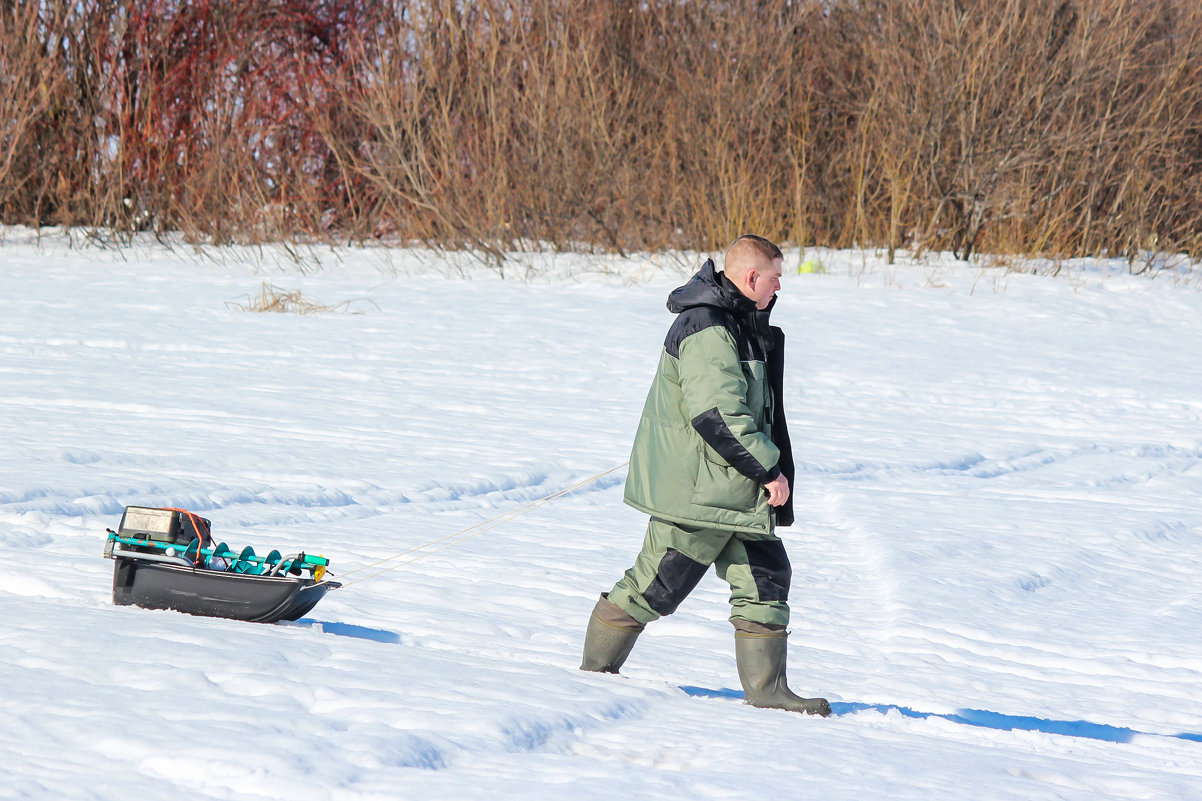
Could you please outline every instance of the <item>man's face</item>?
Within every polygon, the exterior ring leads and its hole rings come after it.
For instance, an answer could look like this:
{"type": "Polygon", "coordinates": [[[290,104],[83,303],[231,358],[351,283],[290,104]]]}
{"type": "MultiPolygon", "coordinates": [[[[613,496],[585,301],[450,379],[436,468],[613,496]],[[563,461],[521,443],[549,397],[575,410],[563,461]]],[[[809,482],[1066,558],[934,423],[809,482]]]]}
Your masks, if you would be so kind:
{"type": "Polygon", "coordinates": [[[774,296],[781,288],[780,279],[782,272],[783,261],[764,258],[747,272],[747,288],[745,294],[755,302],[757,309],[763,310],[770,304],[774,296]]]}

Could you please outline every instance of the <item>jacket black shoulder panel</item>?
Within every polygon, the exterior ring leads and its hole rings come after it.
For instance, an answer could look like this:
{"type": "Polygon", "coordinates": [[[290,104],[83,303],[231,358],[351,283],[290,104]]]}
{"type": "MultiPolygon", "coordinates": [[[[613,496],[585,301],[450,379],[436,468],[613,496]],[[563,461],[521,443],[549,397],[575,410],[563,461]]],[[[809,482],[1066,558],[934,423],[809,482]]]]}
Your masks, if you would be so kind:
{"type": "Polygon", "coordinates": [[[673,358],[679,358],[679,348],[684,339],[709,327],[722,326],[732,333],[732,337],[738,339],[734,321],[728,312],[713,306],[697,306],[686,309],[678,314],[665,339],[664,348],[673,358]]]}

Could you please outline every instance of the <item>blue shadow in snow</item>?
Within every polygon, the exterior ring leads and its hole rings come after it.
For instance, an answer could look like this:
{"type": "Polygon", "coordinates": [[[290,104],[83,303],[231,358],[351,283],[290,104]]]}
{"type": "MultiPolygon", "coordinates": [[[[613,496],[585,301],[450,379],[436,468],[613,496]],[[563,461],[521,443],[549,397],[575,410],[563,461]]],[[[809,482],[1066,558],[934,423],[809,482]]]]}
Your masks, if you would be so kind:
{"type": "Polygon", "coordinates": [[[390,644],[399,644],[401,640],[400,635],[394,632],[343,623],[318,621],[307,618],[303,618],[295,622],[301,625],[318,627],[324,633],[390,644]]]}
{"type": "MultiPolygon", "coordinates": [[[[983,710],[961,709],[951,714],[926,713],[895,705],[842,702],[831,702],[832,715],[837,717],[868,711],[883,713],[895,712],[905,717],[916,719],[940,718],[958,724],[1004,731],[1032,731],[1127,744],[1136,736],[1146,734],[1133,729],[1081,721],[1061,721],[1025,716],[1014,716],[983,710]]],[[[727,689],[718,690],[682,685],[681,690],[692,697],[741,699],[745,696],[741,690],[727,689]]],[[[1147,735],[1169,737],[1202,743],[1202,734],[1183,733],[1174,735],[1147,735]]]]}
{"type": "Polygon", "coordinates": [[[1132,729],[1082,721],[1059,721],[1026,716],[1013,716],[984,710],[962,709],[950,714],[924,713],[900,706],[837,702],[832,704],[832,713],[837,716],[852,714],[864,711],[874,711],[882,713],[896,712],[906,717],[918,719],[941,718],[955,723],[1004,731],[1032,731],[1121,743],[1128,743],[1141,732],[1132,729]]]}
{"type": "Polygon", "coordinates": [[[740,700],[744,698],[744,694],[741,690],[727,689],[716,690],[692,686],[681,686],[680,689],[692,697],[715,698],[731,698],[740,700]]]}

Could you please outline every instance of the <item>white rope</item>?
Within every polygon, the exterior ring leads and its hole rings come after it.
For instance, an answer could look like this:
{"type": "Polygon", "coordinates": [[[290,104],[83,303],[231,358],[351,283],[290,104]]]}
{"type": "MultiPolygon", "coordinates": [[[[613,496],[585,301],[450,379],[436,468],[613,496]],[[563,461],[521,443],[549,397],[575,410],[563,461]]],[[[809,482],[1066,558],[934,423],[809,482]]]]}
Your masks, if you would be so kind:
{"type": "Polygon", "coordinates": [[[510,511],[402,552],[353,570],[343,575],[348,576],[414,554],[412,558],[369,575],[347,582],[342,582],[343,587],[359,583],[415,562],[467,541],[539,507],[589,484],[628,465],[627,461],[563,489],[555,492],[510,511]],[[441,543],[441,547],[425,550],[441,543]]]}

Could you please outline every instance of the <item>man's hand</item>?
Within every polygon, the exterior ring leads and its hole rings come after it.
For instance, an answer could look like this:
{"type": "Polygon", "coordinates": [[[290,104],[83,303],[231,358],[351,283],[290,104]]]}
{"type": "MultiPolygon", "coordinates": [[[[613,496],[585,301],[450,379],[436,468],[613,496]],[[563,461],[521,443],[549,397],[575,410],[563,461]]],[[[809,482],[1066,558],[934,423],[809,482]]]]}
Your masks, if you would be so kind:
{"type": "Polygon", "coordinates": [[[769,504],[775,507],[780,506],[786,503],[790,495],[790,490],[788,482],[784,475],[781,474],[771,481],[764,485],[769,494],[769,504]]]}

